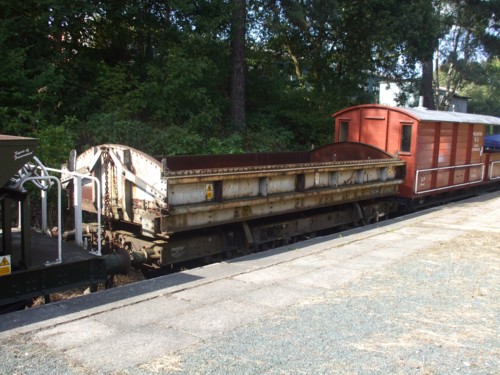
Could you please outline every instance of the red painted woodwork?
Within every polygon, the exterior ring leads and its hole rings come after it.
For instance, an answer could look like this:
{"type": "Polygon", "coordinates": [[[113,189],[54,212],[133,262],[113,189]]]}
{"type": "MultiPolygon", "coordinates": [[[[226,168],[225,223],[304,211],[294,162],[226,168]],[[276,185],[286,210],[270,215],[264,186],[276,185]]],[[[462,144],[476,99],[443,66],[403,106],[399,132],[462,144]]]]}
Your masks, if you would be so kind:
{"type": "MultiPolygon", "coordinates": [[[[343,110],[334,114],[335,120],[335,142],[340,142],[340,128],[342,122],[344,131],[347,129],[344,140],[366,143],[377,147],[393,155],[397,153],[407,164],[406,183],[400,187],[400,194],[405,197],[417,198],[457,189],[482,181],[492,173],[500,176],[500,162],[490,164],[496,157],[486,159],[482,156],[485,131],[488,120],[487,116],[478,116],[479,120],[475,123],[473,115],[448,112],[430,111],[423,109],[407,109],[377,105],[360,105],[343,110]],[[402,150],[404,126],[409,133],[411,128],[411,139],[409,151],[402,150]]],[[[499,125],[498,119],[494,118],[492,124],[499,125]]]]}

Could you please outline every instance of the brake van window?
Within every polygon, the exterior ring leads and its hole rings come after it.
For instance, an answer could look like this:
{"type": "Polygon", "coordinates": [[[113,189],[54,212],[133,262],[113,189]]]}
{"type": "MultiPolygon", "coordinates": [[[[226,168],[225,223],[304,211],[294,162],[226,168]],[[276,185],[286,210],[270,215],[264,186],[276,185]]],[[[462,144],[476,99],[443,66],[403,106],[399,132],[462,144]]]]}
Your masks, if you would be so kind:
{"type": "Polygon", "coordinates": [[[339,142],[343,142],[348,140],[348,127],[349,123],[347,122],[342,122],[340,123],[339,138],[339,142]]]}
{"type": "Polygon", "coordinates": [[[411,150],[411,140],[412,126],[410,125],[403,125],[402,127],[401,140],[401,151],[404,152],[410,152],[411,150]]]}

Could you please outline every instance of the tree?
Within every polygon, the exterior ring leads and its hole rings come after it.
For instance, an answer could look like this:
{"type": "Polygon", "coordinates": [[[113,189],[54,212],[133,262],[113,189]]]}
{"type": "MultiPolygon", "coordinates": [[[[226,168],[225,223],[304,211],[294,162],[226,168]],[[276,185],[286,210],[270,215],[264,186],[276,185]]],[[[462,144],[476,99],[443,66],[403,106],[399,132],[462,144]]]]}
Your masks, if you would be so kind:
{"type": "Polygon", "coordinates": [[[234,125],[239,131],[243,131],[245,127],[245,85],[246,81],[245,66],[246,10],[246,0],[233,0],[233,7],[231,39],[231,120],[234,125]]]}
{"type": "Polygon", "coordinates": [[[468,70],[467,74],[464,78],[463,88],[460,91],[461,94],[466,95],[469,99],[469,103],[468,108],[471,113],[485,114],[500,117],[500,108],[498,104],[500,101],[500,58],[496,57],[480,63],[473,63],[468,70]]]}
{"type": "Polygon", "coordinates": [[[435,53],[434,66],[434,95],[437,109],[447,110],[454,94],[461,89],[468,73],[473,67],[476,62],[498,56],[500,44],[497,19],[500,9],[499,1],[461,0],[436,0],[437,11],[440,16],[444,33],[439,42],[439,46],[435,53]],[[439,88],[444,88],[444,94],[440,93],[439,88]]]}
{"type": "MultiPolygon", "coordinates": [[[[373,101],[366,88],[366,81],[380,75],[407,82],[419,78],[419,63],[431,61],[438,42],[438,27],[435,4],[443,4],[441,24],[446,31],[459,22],[449,15],[456,4],[467,10],[467,15],[461,15],[460,24],[477,17],[478,22],[469,22],[470,39],[461,34],[457,41],[478,40],[469,49],[477,64],[463,64],[462,44],[458,44],[456,56],[443,53],[439,58],[440,67],[459,69],[469,89],[488,97],[486,71],[493,78],[490,58],[498,48],[494,2],[474,0],[358,0],[207,0],[162,2],[155,0],[124,0],[109,2],[97,0],[39,0],[17,3],[0,0],[0,125],[2,132],[48,138],[44,154],[68,148],[78,140],[80,149],[103,142],[126,143],[153,154],[169,154],[307,149],[332,141],[330,114],[343,107],[373,101]],[[487,32],[480,32],[489,21],[487,32]]],[[[439,69],[439,81],[446,85],[444,70],[439,69]]],[[[433,69],[424,69],[424,76],[432,77],[433,69]]]]}

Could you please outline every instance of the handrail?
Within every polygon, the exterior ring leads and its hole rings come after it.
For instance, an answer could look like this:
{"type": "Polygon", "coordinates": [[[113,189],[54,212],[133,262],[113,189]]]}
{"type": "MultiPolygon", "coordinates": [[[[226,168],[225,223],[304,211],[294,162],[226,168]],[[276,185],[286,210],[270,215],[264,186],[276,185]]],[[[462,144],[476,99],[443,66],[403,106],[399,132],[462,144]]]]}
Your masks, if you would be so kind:
{"type": "Polygon", "coordinates": [[[500,161],[492,161],[490,164],[489,179],[492,180],[500,179],[500,175],[496,177],[492,177],[493,172],[493,168],[495,164],[499,164],[500,162],[500,161]]]}
{"type": "Polygon", "coordinates": [[[57,177],[53,176],[36,176],[34,177],[25,177],[20,183],[19,188],[22,188],[25,182],[29,181],[33,181],[35,185],[40,186],[40,181],[48,181],[50,185],[50,180],[55,180],[58,188],[58,229],[59,227],[58,234],[58,258],[54,261],[50,262],[50,261],[45,262],[45,265],[48,266],[62,263],[62,244],[61,221],[61,185],[60,181],[57,177]]]}
{"type": "Polygon", "coordinates": [[[94,255],[101,256],[102,255],[101,248],[101,187],[99,179],[97,177],[70,171],[46,167],[46,170],[62,174],[68,174],[76,177],[77,182],[78,186],[78,190],[80,193],[77,198],[75,214],[75,238],[80,245],[82,242],[82,219],[81,221],[82,213],[81,205],[82,203],[81,191],[82,185],[82,179],[86,178],[92,180],[96,184],[97,190],[97,216],[98,224],[97,233],[98,237],[97,244],[97,251],[90,250],[89,253],[94,255]]]}
{"type": "Polygon", "coordinates": [[[433,168],[427,169],[416,170],[414,194],[420,194],[442,190],[445,190],[450,188],[470,185],[480,183],[484,180],[484,175],[485,171],[484,168],[484,164],[480,163],[475,164],[457,165],[453,166],[433,168]],[[453,169],[460,169],[467,168],[476,167],[481,165],[481,179],[453,185],[449,185],[442,187],[420,191],[418,190],[419,178],[419,174],[425,172],[430,172],[446,170],[453,169]]]}

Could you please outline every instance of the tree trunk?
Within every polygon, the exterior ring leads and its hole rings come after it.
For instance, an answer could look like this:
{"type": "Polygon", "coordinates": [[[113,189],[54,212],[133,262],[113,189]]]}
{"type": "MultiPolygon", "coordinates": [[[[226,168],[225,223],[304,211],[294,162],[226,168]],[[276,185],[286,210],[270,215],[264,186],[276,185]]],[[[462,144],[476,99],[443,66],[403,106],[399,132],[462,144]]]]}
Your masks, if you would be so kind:
{"type": "Polygon", "coordinates": [[[421,94],[423,97],[423,106],[431,110],[435,110],[435,105],[433,87],[433,63],[432,58],[422,63],[422,83],[421,94]]]}
{"type": "Polygon", "coordinates": [[[232,21],[232,28],[231,45],[232,49],[231,74],[231,120],[233,125],[237,130],[242,131],[245,129],[245,122],[246,118],[245,113],[245,45],[246,23],[246,0],[233,0],[234,7],[232,21]]]}

